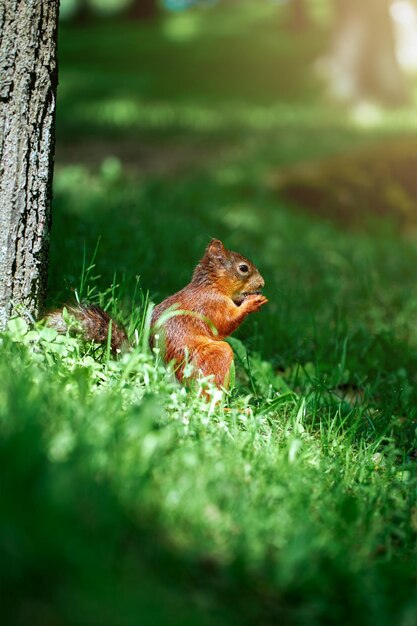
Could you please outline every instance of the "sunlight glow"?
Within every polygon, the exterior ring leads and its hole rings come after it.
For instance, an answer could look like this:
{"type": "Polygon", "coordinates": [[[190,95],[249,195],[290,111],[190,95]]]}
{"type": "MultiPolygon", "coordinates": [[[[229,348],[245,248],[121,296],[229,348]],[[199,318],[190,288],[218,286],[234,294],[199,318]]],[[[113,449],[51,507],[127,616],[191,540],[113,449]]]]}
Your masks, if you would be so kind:
{"type": "Polygon", "coordinates": [[[164,22],[163,28],[163,32],[166,38],[175,42],[186,42],[194,40],[199,36],[201,28],[201,22],[199,14],[191,13],[182,13],[164,22]]]}
{"type": "Polygon", "coordinates": [[[416,11],[414,7],[411,3],[406,0],[397,0],[391,4],[390,11],[391,15],[394,21],[403,24],[407,24],[414,21],[415,17],[416,11]]]}
{"type": "Polygon", "coordinates": [[[382,111],[380,107],[374,103],[368,102],[362,102],[355,106],[352,112],[352,121],[358,126],[365,128],[372,128],[377,126],[381,123],[382,117],[382,111]]]}
{"type": "Polygon", "coordinates": [[[391,16],[394,22],[397,45],[396,53],[399,64],[406,70],[413,71],[417,71],[417,8],[409,0],[396,0],[390,7],[391,16]]]}

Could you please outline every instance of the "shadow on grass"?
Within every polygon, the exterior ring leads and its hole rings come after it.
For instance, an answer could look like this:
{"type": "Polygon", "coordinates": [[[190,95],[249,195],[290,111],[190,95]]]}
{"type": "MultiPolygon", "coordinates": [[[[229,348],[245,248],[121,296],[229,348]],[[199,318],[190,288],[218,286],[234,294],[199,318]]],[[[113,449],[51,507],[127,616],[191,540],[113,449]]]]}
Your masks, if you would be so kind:
{"type": "MultiPolygon", "coordinates": [[[[57,418],[65,420],[78,408],[73,404],[62,405],[62,390],[53,371],[46,387],[31,385],[22,373],[4,366],[2,379],[8,392],[8,408],[13,411],[13,421],[1,425],[0,452],[2,480],[2,503],[0,555],[0,574],[2,582],[2,617],[9,626],[23,626],[29,622],[35,626],[96,624],[102,626],[149,624],[283,624],[303,626],[314,624],[373,624],[408,623],[410,591],[410,565],[396,556],[387,561],[376,554],[368,566],[357,571],[354,557],[347,562],[334,543],[316,544],[313,529],[324,525],[319,512],[312,510],[303,524],[297,519],[301,531],[289,544],[282,547],[263,545],[261,556],[255,559],[246,553],[244,532],[240,549],[234,545],[232,557],[225,560],[205,551],[204,542],[194,528],[194,549],[180,549],[161,529],[168,519],[149,506],[149,490],[157,490],[158,476],[151,464],[146,472],[139,470],[147,428],[158,434],[156,422],[146,418],[144,404],[134,418],[141,428],[137,458],[131,458],[119,424],[105,446],[87,440],[82,420],[76,436],[77,443],[66,459],[51,461],[45,451],[46,431],[55,427],[57,418]],[[123,482],[125,462],[129,461],[129,485],[123,482]],[[111,472],[114,461],[119,469],[111,472]]],[[[355,501],[347,495],[341,499],[338,490],[333,513],[342,525],[357,523],[355,501]]],[[[309,501],[310,487],[297,491],[296,506],[309,501]]],[[[170,446],[178,448],[177,436],[169,442],[159,454],[171,456],[170,446]]],[[[91,408],[98,408],[101,403],[93,399],[91,408]]],[[[329,538],[338,530],[330,529],[329,538]]],[[[175,527],[169,531],[175,538],[175,527]]],[[[388,515],[392,524],[396,517],[388,515]]]]}

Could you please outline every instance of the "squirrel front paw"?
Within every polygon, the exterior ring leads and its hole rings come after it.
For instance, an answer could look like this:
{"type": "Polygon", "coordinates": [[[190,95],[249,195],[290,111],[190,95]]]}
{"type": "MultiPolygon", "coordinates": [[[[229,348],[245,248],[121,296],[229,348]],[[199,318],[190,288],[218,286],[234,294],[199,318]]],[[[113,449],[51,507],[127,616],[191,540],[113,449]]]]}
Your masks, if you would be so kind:
{"type": "Polygon", "coordinates": [[[251,294],[246,296],[243,304],[245,308],[248,313],[260,311],[258,310],[269,301],[267,298],[261,294],[251,294]]]}

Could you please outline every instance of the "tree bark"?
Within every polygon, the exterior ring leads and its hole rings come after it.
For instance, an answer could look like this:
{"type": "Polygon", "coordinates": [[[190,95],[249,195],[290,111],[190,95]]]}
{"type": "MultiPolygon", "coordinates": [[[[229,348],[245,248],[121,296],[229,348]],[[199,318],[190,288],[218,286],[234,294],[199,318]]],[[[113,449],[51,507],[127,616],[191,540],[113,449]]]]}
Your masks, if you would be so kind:
{"type": "Polygon", "coordinates": [[[333,92],[342,99],[348,100],[371,99],[394,105],[403,103],[407,96],[405,81],[395,55],[395,41],[393,25],[389,13],[390,0],[336,0],[336,22],[333,47],[331,84],[333,92]]]}
{"type": "Polygon", "coordinates": [[[16,311],[29,320],[38,318],[42,310],[46,287],[49,235],[51,220],[51,189],[53,168],[54,134],[57,76],[57,25],[59,0],[0,0],[0,328],[4,328],[9,318],[16,311]]]}

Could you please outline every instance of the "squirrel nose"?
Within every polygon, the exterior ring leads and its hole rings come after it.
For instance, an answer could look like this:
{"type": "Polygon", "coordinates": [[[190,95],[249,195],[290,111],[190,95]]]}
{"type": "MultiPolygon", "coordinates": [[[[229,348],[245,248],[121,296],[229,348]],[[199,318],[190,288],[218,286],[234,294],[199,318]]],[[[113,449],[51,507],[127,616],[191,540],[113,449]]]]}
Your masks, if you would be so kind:
{"type": "Polygon", "coordinates": [[[258,290],[262,289],[265,285],[265,283],[264,279],[260,276],[260,279],[257,286],[257,290],[258,290]]]}

